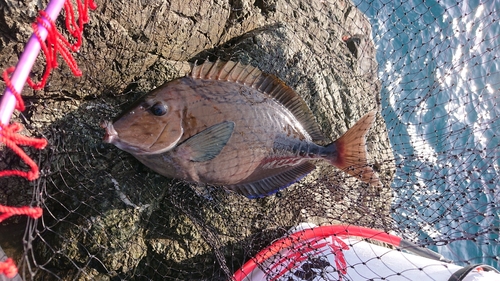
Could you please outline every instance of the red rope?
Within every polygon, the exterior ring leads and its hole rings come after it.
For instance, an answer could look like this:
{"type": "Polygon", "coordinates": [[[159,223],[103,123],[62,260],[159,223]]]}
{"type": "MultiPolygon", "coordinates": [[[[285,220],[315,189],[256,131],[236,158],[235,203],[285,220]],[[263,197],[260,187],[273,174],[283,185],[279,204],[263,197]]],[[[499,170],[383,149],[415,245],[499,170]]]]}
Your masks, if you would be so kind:
{"type": "Polygon", "coordinates": [[[12,170],[6,170],[0,171],[0,177],[5,176],[21,176],[31,181],[39,177],[39,170],[37,165],[19,146],[19,145],[36,147],[38,149],[42,149],[46,146],[47,142],[45,139],[41,139],[29,138],[21,135],[17,133],[23,127],[18,123],[14,123],[8,126],[0,124],[1,131],[0,132],[0,142],[5,143],[5,145],[11,149],[30,167],[30,171],[12,170]]]}
{"type": "MultiPolygon", "coordinates": [[[[11,207],[0,205],[0,222],[1,222],[10,217],[14,215],[26,215],[33,218],[38,218],[42,216],[43,212],[42,208],[36,207],[11,207]]],[[[12,278],[16,275],[18,271],[17,267],[12,259],[8,257],[4,262],[0,262],[0,275],[3,274],[7,276],[8,278],[12,278]]]]}
{"type": "Polygon", "coordinates": [[[18,273],[18,270],[12,259],[13,258],[9,258],[4,261],[5,262],[0,262],[0,274],[3,274],[7,276],[5,277],[12,278],[18,273]]]}
{"type": "Polygon", "coordinates": [[[93,9],[97,7],[93,0],[85,0],[85,5],[83,5],[81,1],[77,1],[77,8],[79,15],[77,22],[74,17],[74,10],[70,0],[65,0],[64,7],[66,17],[65,21],[67,30],[76,40],[76,42],[72,44],[61,34],[57,30],[55,24],[46,13],[45,11],[40,11],[40,15],[32,26],[35,34],[39,40],[41,47],[46,59],[46,68],[39,83],[35,83],[30,79],[28,77],[28,83],[33,89],[38,90],[42,89],[44,87],[52,69],[57,67],[57,53],[59,53],[66,62],[75,76],[81,76],[82,72],[78,67],[75,60],[71,54],[70,50],[74,52],[78,51],[82,43],[83,31],[84,24],[89,23],[88,8],[93,9]],[[38,24],[42,25],[48,32],[48,34],[45,43],[41,38],[38,28],[38,24]]]}
{"type": "MultiPolygon", "coordinates": [[[[57,68],[57,54],[59,53],[66,62],[75,76],[81,76],[82,74],[69,50],[77,52],[81,45],[83,33],[83,25],[89,22],[88,12],[88,8],[93,9],[97,7],[93,0],[84,0],[84,4],[80,1],[76,1],[79,15],[77,22],[74,16],[74,10],[70,0],[66,0],[64,6],[66,17],[66,27],[70,33],[77,41],[72,44],[62,35],[58,31],[54,23],[44,11],[40,11],[40,15],[32,26],[40,44],[42,50],[46,59],[46,67],[41,79],[37,84],[28,78],[27,82],[33,89],[38,90],[43,88],[53,68],[57,68]],[[46,29],[48,34],[45,43],[41,38],[38,28],[38,23],[46,29]]],[[[38,149],[43,149],[48,142],[44,139],[39,139],[29,138],[16,133],[22,128],[19,124],[14,123],[10,125],[1,125],[0,138],[0,142],[4,143],[11,149],[30,167],[30,171],[10,170],[0,171],[0,176],[21,176],[26,178],[31,181],[39,177],[39,170],[36,164],[18,145],[34,147],[38,149]]],[[[15,90],[8,75],[13,72],[14,68],[10,66],[3,74],[3,78],[7,86],[16,99],[16,110],[25,111],[25,106],[20,94],[15,90]]]]}
{"type": "MultiPolygon", "coordinates": [[[[78,67],[70,51],[77,52],[82,44],[83,28],[84,24],[89,23],[88,8],[93,10],[97,8],[96,4],[91,0],[84,0],[84,4],[79,0],[76,1],[79,16],[77,21],[75,20],[73,7],[70,0],[66,0],[64,4],[66,28],[76,41],[72,44],[62,35],[58,31],[54,23],[46,13],[45,11],[41,11],[39,16],[32,25],[34,33],[37,37],[46,60],[46,66],[43,74],[39,82],[35,83],[28,77],[27,83],[35,90],[40,90],[45,86],[52,69],[57,68],[57,54],[59,53],[68,65],[75,76],[81,76],[82,72],[78,67]],[[39,24],[47,30],[47,37],[45,41],[41,38],[38,26],[39,24]]],[[[47,140],[26,137],[17,133],[23,128],[19,123],[13,123],[9,125],[0,124],[0,143],[3,143],[12,150],[30,167],[30,171],[12,170],[8,170],[0,171],[0,177],[5,176],[21,176],[31,181],[39,177],[39,170],[37,164],[18,146],[31,146],[37,149],[43,149],[47,144],[47,140]]],[[[33,208],[29,207],[9,207],[0,205],[0,222],[14,215],[26,215],[33,218],[38,218],[42,216],[42,209],[38,207],[33,208]]],[[[9,76],[14,71],[15,67],[10,67],[4,71],[3,76],[6,86],[16,98],[16,109],[20,111],[25,111],[25,106],[20,94],[16,91],[11,82],[9,76]]],[[[0,275],[3,274],[12,279],[18,272],[17,268],[12,259],[8,258],[5,262],[0,262],[0,275]]]]}
{"type": "Polygon", "coordinates": [[[26,215],[32,218],[39,218],[42,216],[43,212],[41,208],[37,207],[26,207],[28,206],[20,207],[12,207],[0,205],[0,222],[1,222],[10,217],[14,215],[26,215]]]}
{"type": "Polygon", "coordinates": [[[9,74],[13,73],[15,69],[15,67],[10,67],[4,71],[3,74],[3,79],[5,82],[8,89],[11,90],[11,91],[16,99],[16,105],[15,109],[19,110],[20,111],[24,111],[25,109],[25,107],[23,99],[22,99],[20,94],[16,91],[11,81],[10,82],[9,74]]]}

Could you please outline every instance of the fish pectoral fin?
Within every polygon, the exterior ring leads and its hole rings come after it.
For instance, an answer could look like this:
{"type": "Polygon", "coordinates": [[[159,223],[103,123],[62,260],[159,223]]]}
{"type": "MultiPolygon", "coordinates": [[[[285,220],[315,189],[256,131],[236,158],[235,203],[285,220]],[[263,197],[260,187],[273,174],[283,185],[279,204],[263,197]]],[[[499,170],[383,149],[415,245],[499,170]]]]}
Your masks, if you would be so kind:
{"type": "Polygon", "coordinates": [[[234,130],[235,123],[231,121],[225,121],[212,126],[192,136],[181,144],[179,145],[178,149],[181,149],[187,152],[189,160],[196,162],[201,162],[213,159],[221,152],[231,137],[234,130]]]}
{"type": "MultiPolygon", "coordinates": [[[[316,168],[315,165],[309,162],[305,162],[299,165],[285,169],[276,169],[273,174],[256,181],[226,186],[229,189],[245,196],[251,199],[255,198],[259,198],[271,195],[299,181],[316,168]]],[[[271,171],[264,171],[257,169],[249,178],[261,174],[269,174],[271,171]]]]}

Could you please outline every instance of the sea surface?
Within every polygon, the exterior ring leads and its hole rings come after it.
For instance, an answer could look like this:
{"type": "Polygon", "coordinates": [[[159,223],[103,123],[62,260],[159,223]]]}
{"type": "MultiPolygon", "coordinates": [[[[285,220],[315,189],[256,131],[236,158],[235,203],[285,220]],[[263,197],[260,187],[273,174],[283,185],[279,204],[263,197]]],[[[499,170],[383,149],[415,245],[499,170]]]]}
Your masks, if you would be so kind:
{"type": "Polygon", "coordinates": [[[353,0],[371,21],[379,66],[379,77],[382,82],[382,113],[389,129],[390,138],[398,168],[392,187],[394,193],[393,216],[400,235],[441,253],[458,264],[483,263],[499,268],[500,246],[499,236],[500,220],[500,45],[500,1],[381,1],[353,0]]]}

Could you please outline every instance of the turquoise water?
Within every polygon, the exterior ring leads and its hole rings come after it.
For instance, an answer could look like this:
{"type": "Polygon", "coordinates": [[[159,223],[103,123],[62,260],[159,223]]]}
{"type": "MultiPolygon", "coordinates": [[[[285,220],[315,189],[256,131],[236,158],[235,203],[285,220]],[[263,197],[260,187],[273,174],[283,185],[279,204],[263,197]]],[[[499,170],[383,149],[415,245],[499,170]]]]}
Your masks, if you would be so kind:
{"type": "Polygon", "coordinates": [[[500,217],[500,148],[500,1],[406,1],[356,1],[355,5],[368,16],[373,26],[373,38],[377,47],[377,59],[379,63],[379,77],[382,82],[382,112],[388,127],[398,169],[392,188],[394,192],[393,216],[402,235],[441,253],[446,257],[460,264],[470,263],[486,263],[499,269],[500,244],[499,239],[500,217]]]}

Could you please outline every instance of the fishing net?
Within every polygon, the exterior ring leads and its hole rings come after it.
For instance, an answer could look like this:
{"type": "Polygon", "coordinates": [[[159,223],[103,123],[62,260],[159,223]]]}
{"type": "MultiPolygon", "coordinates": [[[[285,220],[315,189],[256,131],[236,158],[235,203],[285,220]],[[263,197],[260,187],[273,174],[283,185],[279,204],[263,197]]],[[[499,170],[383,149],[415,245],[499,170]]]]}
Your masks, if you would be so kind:
{"type": "MultiPolygon", "coordinates": [[[[40,177],[32,182],[20,177],[0,177],[0,203],[11,206],[40,206],[44,215],[37,220],[19,216],[4,221],[0,228],[0,248],[17,263],[23,280],[224,280],[257,276],[265,280],[393,280],[411,280],[423,271],[428,281],[439,277],[425,272],[430,266],[415,260],[424,256],[439,260],[429,252],[418,254],[426,248],[442,255],[439,268],[448,268],[449,276],[460,267],[481,263],[499,269],[500,191],[498,180],[500,169],[500,79],[498,57],[500,53],[499,3],[495,1],[332,1],[327,0],[133,1],[96,1],[97,9],[90,12],[81,48],[73,57],[84,75],[76,78],[62,59],[42,90],[23,89],[26,109],[12,118],[24,126],[23,134],[48,140],[45,150],[24,149],[40,168],[40,177]],[[323,162],[305,179],[272,196],[253,200],[217,187],[194,188],[191,184],[159,176],[129,154],[103,141],[102,121],[116,117],[142,95],[168,81],[188,74],[193,64],[220,59],[238,61],[256,67],[281,79],[301,96],[312,111],[325,136],[335,141],[368,111],[377,110],[376,120],[367,136],[369,163],[381,178],[382,186],[372,187],[323,162]],[[369,262],[379,261],[379,272],[361,257],[362,247],[372,253],[369,262]],[[390,264],[405,263],[418,265],[411,269],[390,264]],[[412,256],[393,256],[405,252],[412,256]]],[[[31,32],[30,26],[46,3],[0,1],[0,66],[4,69],[15,64],[31,32]]],[[[25,163],[8,148],[1,146],[0,169],[28,169],[25,163]]],[[[40,80],[46,63],[41,54],[32,71],[32,79],[40,80]]],[[[63,12],[55,24],[66,35],[63,12]]]]}

